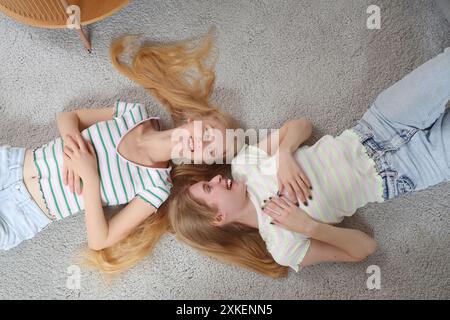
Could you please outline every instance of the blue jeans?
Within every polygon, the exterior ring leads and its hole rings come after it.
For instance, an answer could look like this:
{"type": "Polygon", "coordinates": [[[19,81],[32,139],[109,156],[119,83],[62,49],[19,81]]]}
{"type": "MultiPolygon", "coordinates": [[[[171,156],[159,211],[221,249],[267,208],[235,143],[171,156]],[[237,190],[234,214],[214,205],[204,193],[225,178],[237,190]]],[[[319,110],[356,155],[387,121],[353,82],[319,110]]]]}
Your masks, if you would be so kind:
{"type": "Polygon", "coordinates": [[[390,87],[379,94],[374,103],[352,129],[357,133],[371,158],[375,161],[377,171],[383,179],[384,199],[388,200],[409,192],[422,190],[450,179],[450,113],[445,107],[450,98],[450,47],[432,59],[423,64],[390,87]]]}
{"type": "Polygon", "coordinates": [[[25,152],[25,148],[18,148],[7,145],[1,145],[0,148],[0,250],[7,250],[16,246],[25,240],[33,237],[46,226],[51,222],[33,199],[26,187],[23,181],[23,167],[25,152]]]}

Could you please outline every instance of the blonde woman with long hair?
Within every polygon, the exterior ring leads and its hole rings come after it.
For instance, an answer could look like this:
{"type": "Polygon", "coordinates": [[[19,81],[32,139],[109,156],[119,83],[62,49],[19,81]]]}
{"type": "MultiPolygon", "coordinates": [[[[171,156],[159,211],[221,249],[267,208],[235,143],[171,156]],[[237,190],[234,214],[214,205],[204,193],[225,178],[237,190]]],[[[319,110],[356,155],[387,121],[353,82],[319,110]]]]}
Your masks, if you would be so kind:
{"type": "MultiPolygon", "coordinates": [[[[0,146],[0,249],[7,250],[30,238],[54,221],[62,219],[84,210],[88,243],[87,260],[102,271],[110,273],[120,272],[130,267],[151,251],[158,240],[169,228],[167,217],[160,208],[170,195],[172,185],[170,175],[173,159],[178,157],[191,161],[199,149],[215,150],[211,135],[212,130],[223,132],[229,127],[234,127],[234,120],[209,101],[215,78],[214,63],[206,63],[214,46],[214,33],[210,32],[198,45],[192,46],[193,40],[167,44],[146,43],[138,46],[130,44],[129,37],[122,37],[113,43],[110,50],[113,65],[123,74],[145,88],[164,105],[172,116],[175,128],[162,128],[158,117],[149,117],[145,107],[138,103],[119,101],[113,106],[94,109],[79,109],[58,115],[57,120],[60,137],[38,148],[33,149],[12,147],[8,145],[0,146]],[[103,207],[127,204],[123,209],[108,221],[105,216],[103,207]],[[134,51],[131,64],[124,63],[121,58],[125,51],[134,51]],[[200,131],[194,130],[194,120],[202,120],[200,131]],[[196,78],[187,74],[191,69],[198,72],[196,78]],[[182,143],[171,139],[175,131],[182,143]],[[173,154],[174,146],[179,146],[177,154],[173,154]]],[[[215,154],[205,154],[202,158],[214,158],[215,154]]]]}
{"type": "Polygon", "coordinates": [[[305,119],[290,121],[280,129],[278,138],[273,135],[255,145],[246,145],[231,162],[231,177],[202,170],[198,172],[195,166],[180,168],[173,176],[177,190],[170,202],[169,215],[172,226],[178,238],[205,254],[223,261],[239,265],[273,277],[286,276],[289,267],[297,271],[303,267],[322,262],[354,262],[363,260],[374,252],[377,244],[373,238],[360,231],[333,226],[368,203],[375,202],[379,203],[450,180],[450,112],[445,108],[450,98],[450,48],[446,48],[442,53],[425,63],[380,94],[372,105],[353,128],[345,130],[337,137],[326,135],[312,146],[299,146],[311,135],[312,123],[305,119]]]}

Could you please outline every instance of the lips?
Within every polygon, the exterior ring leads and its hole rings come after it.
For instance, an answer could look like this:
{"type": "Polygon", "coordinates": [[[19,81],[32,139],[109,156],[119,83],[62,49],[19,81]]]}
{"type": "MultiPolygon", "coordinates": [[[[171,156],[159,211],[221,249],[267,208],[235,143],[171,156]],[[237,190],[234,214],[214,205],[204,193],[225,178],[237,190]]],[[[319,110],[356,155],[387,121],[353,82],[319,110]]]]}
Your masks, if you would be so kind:
{"type": "Polygon", "coordinates": [[[227,189],[230,190],[231,190],[233,183],[231,179],[227,179],[227,189]]]}
{"type": "Polygon", "coordinates": [[[194,142],[192,136],[190,136],[189,139],[189,147],[192,153],[193,151],[194,153],[194,142]]]}

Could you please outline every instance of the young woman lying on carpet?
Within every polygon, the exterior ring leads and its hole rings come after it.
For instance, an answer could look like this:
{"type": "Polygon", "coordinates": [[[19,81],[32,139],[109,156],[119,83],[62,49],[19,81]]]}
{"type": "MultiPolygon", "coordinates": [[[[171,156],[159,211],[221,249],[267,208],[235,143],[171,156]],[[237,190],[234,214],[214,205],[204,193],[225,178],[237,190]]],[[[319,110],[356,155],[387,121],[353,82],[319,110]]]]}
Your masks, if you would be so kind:
{"type": "Polygon", "coordinates": [[[223,261],[243,266],[273,277],[285,276],[289,266],[297,271],[303,267],[322,262],[337,261],[347,262],[363,260],[376,249],[376,241],[360,231],[341,228],[331,225],[341,222],[344,217],[353,215],[357,209],[371,202],[382,202],[450,180],[450,113],[445,107],[450,98],[450,47],[442,53],[428,61],[380,94],[372,105],[354,127],[345,130],[337,137],[326,135],[313,145],[297,147],[310,136],[312,125],[308,120],[290,121],[280,129],[280,145],[272,144],[272,136],[256,145],[246,145],[233,160],[231,166],[232,180],[216,174],[211,180],[200,181],[205,172],[198,173],[195,166],[187,167],[173,175],[176,188],[169,210],[171,224],[178,238],[207,255],[223,261]],[[290,195],[283,190],[278,197],[279,179],[290,181],[290,195]],[[313,196],[308,203],[298,202],[311,184],[313,196]],[[177,175],[190,178],[191,183],[177,186],[177,175]]]}
{"type": "MultiPolygon", "coordinates": [[[[84,210],[89,248],[87,258],[96,266],[106,272],[117,272],[128,268],[149,252],[157,241],[168,229],[167,215],[155,214],[168,197],[172,186],[170,179],[172,152],[176,143],[171,137],[175,129],[184,142],[179,151],[180,157],[192,161],[196,150],[207,146],[213,151],[212,129],[221,132],[234,127],[234,120],[214,106],[208,101],[215,80],[214,65],[206,66],[206,59],[214,45],[211,31],[200,45],[191,48],[189,41],[167,45],[144,44],[138,47],[131,66],[122,63],[119,58],[127,48],[126,37],[114,42],[110,50],[113,64],[119,71],[148,90],[168,109],[176,127],[172,129],[162,129],[158,117],[149,117],[144,107],[137,103],[118,101],[114,107],[95,109],[82,109],[62,113],[57,120],[60,137],[36,149],[0,146],[0,250],[7,250],[34,236],[53,221],[62,219],[84,210]],[[128,204],[108,222],[105,217],[103,207],[128,204]],[[198,81],[188,82],[185,73],[193,68],[199,73],[198,81]],[[202,120],[202,126],[199,131],[194,130],[194,120],[202,120]]],[[[215,155],[211,153],[210,158],[215,159],[215,155]]]]}

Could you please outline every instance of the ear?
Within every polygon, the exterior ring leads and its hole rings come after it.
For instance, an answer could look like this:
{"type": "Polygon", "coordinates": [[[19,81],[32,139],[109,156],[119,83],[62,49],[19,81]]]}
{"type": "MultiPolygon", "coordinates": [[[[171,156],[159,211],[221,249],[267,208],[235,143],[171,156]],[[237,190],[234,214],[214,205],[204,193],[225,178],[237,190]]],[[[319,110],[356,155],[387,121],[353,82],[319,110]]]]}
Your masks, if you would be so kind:
{"type": "Polygon", "coordinates": [[[220,226],[224,224],[226,215],[224,213],[220,212],[219,211],[216,215],[214,220],[213,223],[216,226],[220,226]]]}

